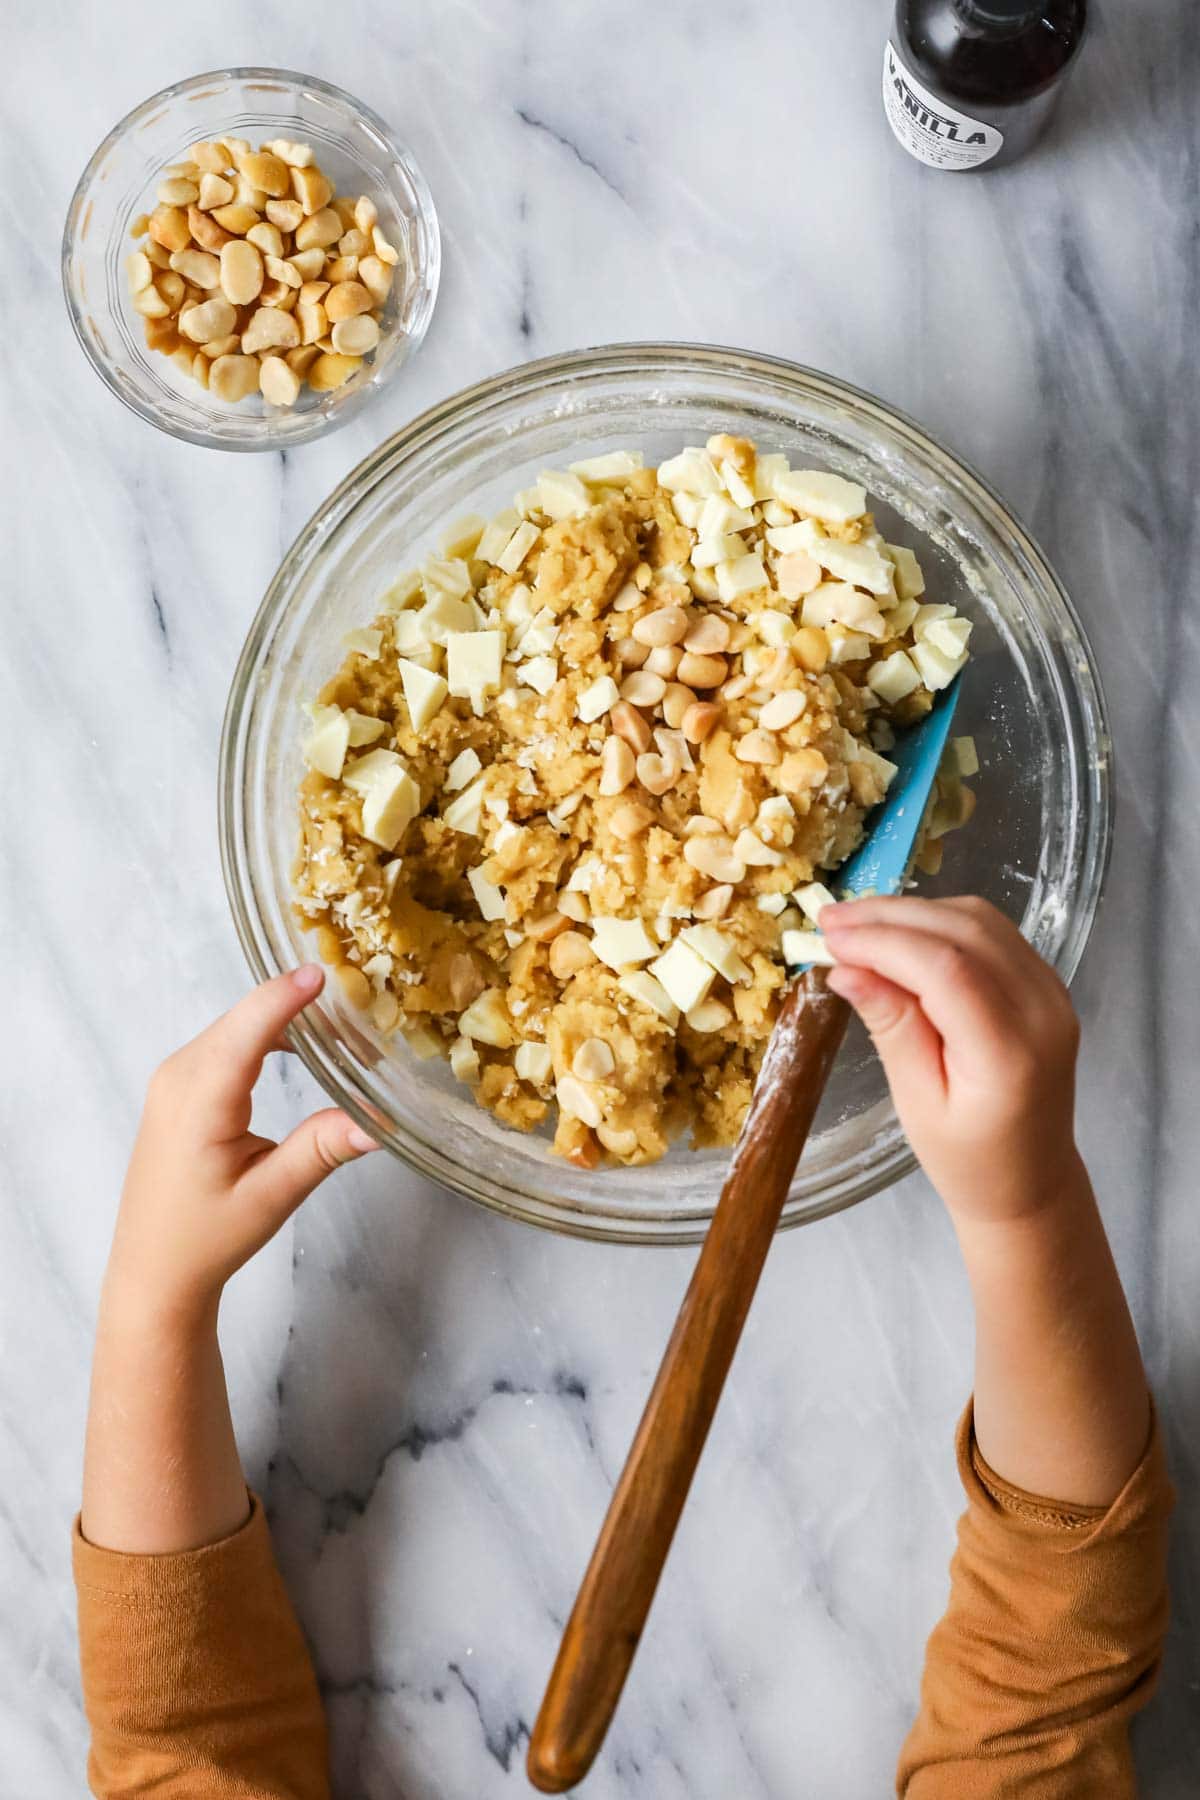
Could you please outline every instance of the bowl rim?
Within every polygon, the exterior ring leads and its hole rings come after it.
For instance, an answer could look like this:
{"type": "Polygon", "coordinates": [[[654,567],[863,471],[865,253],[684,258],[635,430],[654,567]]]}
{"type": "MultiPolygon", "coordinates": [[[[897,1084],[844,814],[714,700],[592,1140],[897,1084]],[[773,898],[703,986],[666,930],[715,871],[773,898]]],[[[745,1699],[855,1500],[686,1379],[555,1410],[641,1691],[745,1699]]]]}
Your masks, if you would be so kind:
{"type": "MultiPolygon", "coordinates": [[[[222,871],[238,940],[256,981],[280,972],[263,950],[259,925],[246,899],[252,884],[241,868],[244,834],[234,830],[241,818],[246,739],[254,689],[252,675],[276,622],[283,588],[294,570],[369,490],[387,464],[398,454],[411,454],[439,431],[499,399],[532,394],[584,372],[644,373],[647,360],[667,369],[708,365],[717,370],[756,371],[771,379],[800,380],[832,401],[850,402],[947,467],[986,517],[992,510],[1020,554],[1068,617],[1082,654],[1071,698],[1094,727],[1086,837],[1079,861],[1094,872],[1088,889],[1082,889],[1054,963],[1068,985],[1080,966],[1099,907],[1112,852],[1115,784],[1110,716],[1096,657],[1075,605],[1044,552],[987,479],[904,412],[854,384],[790,359],[737,347],[676,341],[634,340],[562,352],[510,367],[444,397],[410,420],[361,460],[321,503],[285,551],[251,623],[232,677],[221,730],[218,766],[218,829],[222,871]]],[[[491,1190],[457,1162],[452,1173],[410,1137],[385,1146],[420,1175],[507,1218],[567,1236],[613,1244],[678,1246],[702,1243],[712,1216],[711,1208],[681,1209],[667,1223],[657,1214],[642,1227],[626,1213],[576,1212],[572,1202],[491,1190]]],[[[825,1202],[815,1201],[794,1215],[782,1214],[779,1230],[787,1230],[841,1212],[912,1174],[918,1161],[902,1135],[882,1184],[868,1173],[850,1178],[825,1202]]],[[[379,1134],[381,1122],[332,1070],[316,1033],[302,1015],[286,1035],[310,1074],[368,1133],[379,1134]]]]}
{"type": "Polygon", "coordinates": [[[165,86],[125,113],[97,145],[77,180],[67,206],[60,248],[60,273],[64,302],[76,341],[109,392],[134,415],[176,440],[202,448],[239,454],[290,449],[315,440],[346,423],[350,416],[378,397],[421,346],[435,310],[440,286],[442,259],[440,222],[432,191],[415,154],[376,110],[353,94],[324,79],[288,68],[256,65],[231,65],[208,70],[165,86]],[[312,429],[294,432],[282,441],[269,434],[258,438],[226,440],[204,431],[186,431],[167,422],[153,405],[126,390],[114,377],[108,360],[99,354],[85,330],[71,275],[77,218],[97,171],[114,146],[155,110],[212,81],[256,81],[311,89],[365,120],[404,167],[413,184],[428,237],[428,255],[421,274],[426,297],[416,330],[408,334],[408,350],[381,383],[366,383],[356,391],[356,403],[333,414],[311,413],[312,429]]]}

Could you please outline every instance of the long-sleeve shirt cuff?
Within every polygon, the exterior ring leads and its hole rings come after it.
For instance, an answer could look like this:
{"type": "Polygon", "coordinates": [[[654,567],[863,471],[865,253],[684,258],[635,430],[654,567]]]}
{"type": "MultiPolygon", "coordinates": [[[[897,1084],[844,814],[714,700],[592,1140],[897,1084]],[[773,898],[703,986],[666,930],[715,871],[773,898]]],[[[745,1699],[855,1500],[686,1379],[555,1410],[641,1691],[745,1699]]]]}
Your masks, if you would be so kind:
{"type": "Polygon", "coordinates": [[[216,1544],[178,1554],[130,1555],[99,1548],[86,1540],[76,1519],[73,1545],[84,1700],[92,1734],[88,1773],[91,1790],[103,1800],[153,1793],[157,1800],[250,1800],[329,1800],[328,1757],[324,1716],[311,1661],[276,1565],[263,1507],[251,1494],[249,1519],[238,1531],[216,1544]]]}
{"type": "Polygon", "coordinates": [[[929,1638],[919,1714],[901,1755],[896,1790],[906,1800],[975,1800],[1019,1790],[1023,1800],[1076,1800],[1084,1794],[1129,1800],[1135,1793],[1128,1724],[1154,1690],[1167,1623],[1166,1545],[1173,1496],[1155,1416],[1143,1458],[1109,1508],[1068,1506],[1014,1487],[988,1468],[974,1440],[972,1407],[968,1404],[957,1433],[958,1468],[969,1506],[960,1521],[947,1610],[929,1638]]]}

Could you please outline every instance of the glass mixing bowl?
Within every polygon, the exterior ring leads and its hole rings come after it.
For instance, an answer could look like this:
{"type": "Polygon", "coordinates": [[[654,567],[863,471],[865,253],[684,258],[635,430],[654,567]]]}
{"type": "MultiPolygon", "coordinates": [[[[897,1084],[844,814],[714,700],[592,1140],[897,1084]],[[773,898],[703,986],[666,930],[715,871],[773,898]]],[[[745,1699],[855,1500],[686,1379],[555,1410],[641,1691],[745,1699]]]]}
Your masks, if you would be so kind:
{"type": "MultiPolygon", "coordinates": [[[[256,977],[267,977],[314,953],[290,907],[290,875],[297,849],[302,707],[341,663],[343,633],[372,619],[380,593],[433,542],[440,527],[467,511],[496,511],[544,468],[621,447],[642,449],[649,463],[722,429],[864,483],[884,534],[920,552],[931,599],[951,601],[976,622],[956,728],[975,737],[981,761],[976,818],[948,839],[942,875],[921,881],[924,893],[979,892],[998,904],[1068,980],[1078,965],[1099,899],[1110,836],[1110,741],[1097,673],[1070,601],[1037,547],[985,484],[904,417],[841,381],[783,361],[725,348],[633,344],[577,352],[521,366],[443,401],[382,445],[326,501],[288,552],[254,620],[233,681],[221,744],[220,819],[223,866],[237,929],[256,977]]],[[[678,1148],[649,1168],[583,1172],[552,1156],[548,1141],[500,1127],[439,1060],[419,1061],[400,1040],[383,1041],[331,986],[294,1028],[296,1048],[321,1086],[391,1150],[422,1173],[504,1214],[581,1236],[638,1243],[698,1241],[712,1216],[729,1153],[678,1148]]],[[[782,1215],[788,1227],[843,1209],[893,1182],[914,1166],[867,1038],[851,1028],[782,1215]]]]}
{"type": "Polygon", "coordinates": [[[141,417],[172,435],[197,445],[236,451],[287,449],[341,425],[385,385],[421,345],[436,301],[440,267],[440,240],[433,200],[417,162],[376,113],[346,92],[310,76],[270,68],[238,68],[207,73],[160,91],[120,121],[95,152],[81,177],[69,207],[62,248],[62,278],[69,315],[83,351],[111,391],[141,417]],[[142,318],[132,309],[124,260],[136,246],[128,231],[134,218],[151,210],[163,167],[181,160],[188,145],[228,134],[259,143],[279,136],[310,143],[338,194],[368,194],[378,206],[380,228],[402,253],[381,325],[381,342],[366,365],[338,390],[318,394],[304,385],[294,408],[276,409],[255,395],[235,405],[222,402],[145,344],[142,318]]]}

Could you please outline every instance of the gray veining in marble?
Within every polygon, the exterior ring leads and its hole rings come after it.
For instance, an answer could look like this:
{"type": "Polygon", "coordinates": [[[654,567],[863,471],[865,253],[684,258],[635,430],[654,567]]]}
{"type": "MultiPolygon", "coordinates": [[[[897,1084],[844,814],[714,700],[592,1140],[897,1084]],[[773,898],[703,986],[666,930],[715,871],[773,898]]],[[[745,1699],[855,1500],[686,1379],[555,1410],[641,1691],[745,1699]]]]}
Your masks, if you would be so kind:
{"type": "MultiPolygon", "coordinates": [[[[68,1562],[97,1287],[142,1085],[155,1060],[239,993],[245,978],[219,879],[214,768],[225,690],[247,622],[280,554],[317,502],[377,441],[424,406],[484,373],[561,347],[660,336],[744,344],[823,367],[899,403],[984,472],[1035,530],[1075,596],[1100,660],[1115,723],[1120,820],[1104,910],[1077,989],[1086,1027],[1081,1128],[1162,1403],[1181,1500],[1175,1535],[1175,1622],[1160,1697],[1136,1734],[1146,1796],[1194,1796],[1200,1759],[1200,1321],[1198,908],[1200,885],[1200,586],[1197,581],[1200,58],[1189,0],[1105,6],[1052,138],[1027,162],[983,178],[929,174],[892,147],[877,98],[887,7],[878,0],[739,0],[729,6],[490,0],[169,8],[65,4],[10,12],[4,108],[4,645],[0,731],[7,802],[0,866],[7,1017],[0,1228],[0,1797],[59,1800],[82,1793],[84,1751],[68,1562]],[[165,82],[227,61],[310,69],[364,96],[411,142],[435,190],[447,246],[443,296],[424,352],[385,399],[342,433],[286,457],[229,458],[173,443],[121,411],[77,353],[58,294],[58,230],[77,171],[116,117],[165,82]]],[[[271,1501],[283,1563],[329,1696],[340,1800],[486,1800],[524,1793],[524,1741],[562,1621],[691,1265],[691,1253],[607,1250],[504,1224],[378,1160],[334,1182],[228,1294],[223,1335],[247,1466],[271,1501]]],[[[950,1438],[969,1383],[970,1315],[950,1229],[920,1178],[777,1245],[616,1729],[584,1792],[594,1800],[865,1800],[885,1793],[914,1702],[925,1635],[941,1607],[958,1498],[950,1438]]],[[[281,1129],[317,1097],[297,1070],[273,1068],[264,1085],[262,1120],[281,1129]]]]}

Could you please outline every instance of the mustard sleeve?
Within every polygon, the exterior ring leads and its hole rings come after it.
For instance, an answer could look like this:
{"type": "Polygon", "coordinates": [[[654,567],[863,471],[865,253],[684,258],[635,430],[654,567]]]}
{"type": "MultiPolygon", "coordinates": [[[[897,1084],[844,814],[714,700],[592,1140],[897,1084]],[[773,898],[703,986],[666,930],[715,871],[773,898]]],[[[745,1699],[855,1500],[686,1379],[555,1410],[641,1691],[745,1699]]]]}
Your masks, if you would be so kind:
{"type": "Polygon", "coordinates": [[[163,1800],[330,1800],[325,1718],[308,1652],[278,1571],[261,1502],[251,1494],[251,1514],[241,1530],[211,1546],[175,1555],[127,1555],[98,1548],[86,1541],[76,1520],[73,1545],[84,1704],[92,1735],[87,1775],[92,1792],[102,1800],[151,1795],[163,1800]]]}
{"type": "Polygon", "coordinates": [[[1167,1523],[1174,1499],[1155,1417],[1144,1457],[1109,1508],[1068,1508],[1010,1486],[986,1466],[974,1441],[972,1408],[968,1406],[957,1434],[958,1465],[969,1506],[959,1523],[948,1607],[928,1642],[919,1714],[901,1753],[896,1792],[906,1800],[983,1800],[1019,1792],[1023,1800],[1071,1800],[1103,1795],[1105,1800],[1134,1800],[1136,1787],[1128,1733],[1131,1719],[1147,1702],[1156,1684],[1168,1614],[1166,1573],[1167,1523]]]}

